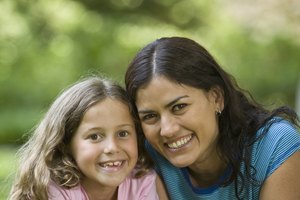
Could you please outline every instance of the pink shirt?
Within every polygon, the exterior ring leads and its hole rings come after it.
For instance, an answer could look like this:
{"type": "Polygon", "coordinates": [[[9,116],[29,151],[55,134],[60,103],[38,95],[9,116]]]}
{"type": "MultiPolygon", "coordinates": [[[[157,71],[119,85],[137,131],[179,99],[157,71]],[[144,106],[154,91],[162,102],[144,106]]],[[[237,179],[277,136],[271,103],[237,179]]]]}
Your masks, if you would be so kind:
{"type": "MultiPolygon", "coordinates": [[[[156,189],[155,181],[157,176],[154,170],[151,170],[145,175],[137,179],[132,177],[132,174],[125,179],[118,187],[118,200],[159,200],[156,189]]],[[[59,186],[53,182],[51,182],[48,188],[49,192],[48,197],[49,195],[49,200],[89,200],[88,196],[84,189],[81,185],[74,187],[70,189],[66,189],[59,186]]]]}

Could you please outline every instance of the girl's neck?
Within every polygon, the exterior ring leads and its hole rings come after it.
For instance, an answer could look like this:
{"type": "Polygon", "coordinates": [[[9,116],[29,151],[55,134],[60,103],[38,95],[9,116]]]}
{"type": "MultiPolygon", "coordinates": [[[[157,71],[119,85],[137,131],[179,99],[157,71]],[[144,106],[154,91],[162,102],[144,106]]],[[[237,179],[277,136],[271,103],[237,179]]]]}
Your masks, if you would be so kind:
{"type": "Polygon", "coordinates": [[[106,187],[100,186],[96,184],[92,186],[92,185],[81,184],[87,194],[89,198],[89,200],[117,200],[118,196],[118,187],[106,187]]]}

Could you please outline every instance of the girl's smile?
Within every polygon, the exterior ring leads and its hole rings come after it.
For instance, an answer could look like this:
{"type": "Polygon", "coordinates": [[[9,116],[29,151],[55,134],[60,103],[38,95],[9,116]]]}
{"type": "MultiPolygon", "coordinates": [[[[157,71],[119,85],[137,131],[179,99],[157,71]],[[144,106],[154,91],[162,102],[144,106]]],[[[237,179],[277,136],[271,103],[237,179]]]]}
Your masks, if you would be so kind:
{"type": "Polygon", "coordinates": [[[120,170],[121,170],[124,165],[124,163],[127,161],[123,160],[117,160],[115,161],[110,161],[99,163],[99,164],[103,171],[108,172],[106,173],[111,173],[116,172],[120,170]]]}
{"type": "Polygon", "coordinates": [[[82,182],[83,186],[88,183],[101,186],[110,186],[117,187],[128,175],[132,171],[136,164],[138,156],[137,143],[137,138],[135,129],[135,125],[130,114],[128,106],[117,100],[106,98],[106,99],[95,104],[87,110],[74,136],[71,141],[71,152],[79,168],[85,175],[82,182]]]}

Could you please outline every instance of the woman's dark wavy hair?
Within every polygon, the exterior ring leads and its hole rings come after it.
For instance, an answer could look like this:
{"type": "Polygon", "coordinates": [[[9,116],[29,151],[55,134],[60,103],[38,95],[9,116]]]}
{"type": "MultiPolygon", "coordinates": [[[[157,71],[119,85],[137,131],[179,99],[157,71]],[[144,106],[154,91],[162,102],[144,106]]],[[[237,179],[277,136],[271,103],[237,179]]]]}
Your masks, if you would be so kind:
{"type": "MultiPolygon", "coordinates": [[[[277,120],[286,119],[297,125],[298,120],[296,113],[291,109],[285,106],[269,111],[255,101],[250,94],[240,88],[237,84],[232,76],[224,71],[206,49],[191,39],[179,37],[172,37],[168,38],[161,38],[145,46],[136,56],[130,64],[127,70],[125,78],[126,89],[134,102],[136,101],[136,95],[138,90],[146,86],[154,76],[162,76],[177,83],[187,85],[207,91],[214,87],[218,87],[222,90],[224,98],[224,109],[219,117],[219,128],[218,149],[220,154],[232,169],[230,177],[222,183],[223,187],[235,181],[235,192],[238,199],[249,180],[253,184],[257,183],[251,171],[256,169],[251,164],[251,147],[256,138],[255,135],[259,128],[267,124],[269,128],[275,121],[268,123],[275,116],[281,116],[277,120]],[[241,173],[241,164],[245,165],[245,174],[241,173]]],[[[265,128],[264,135],[269,129],[265,128]]]]}

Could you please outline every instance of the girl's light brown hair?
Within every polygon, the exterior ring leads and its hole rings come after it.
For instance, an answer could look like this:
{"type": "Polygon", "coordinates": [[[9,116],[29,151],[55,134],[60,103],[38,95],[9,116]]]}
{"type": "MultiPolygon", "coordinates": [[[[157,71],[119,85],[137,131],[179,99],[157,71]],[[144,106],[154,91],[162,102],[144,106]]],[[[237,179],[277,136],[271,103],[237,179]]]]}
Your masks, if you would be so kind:
{"type": "Polygon", "coordinates": [[[85,113],[90,107],[106,98],[110,98],[118,100],[127,105],[135,123],[137,135],[138,135],[139,157],[137,167],[139,169],[137,175],[141,175],[151,166],[151,162],[143,149],[143,138],[139,137],[141,129],[137,113],[135,109],[129,102],[129,98],[124,89],[116,83],[106,78],[96,76],[92,76],[84,79],[63,90],[53,103],[41,121],[33,131],[29,139],[19,150],[17,154],[19,157],[19,167],[17,171],[15,180],[12,187],[9,198],[10,200],[31,199],[48,199],[47,187],[50,181],[54,181],[57,184],[63,187],[70,188],[79,184],[82,174],[73,159],[68,150],[69,143],[74,133],[77,129],[85,113]]]}

